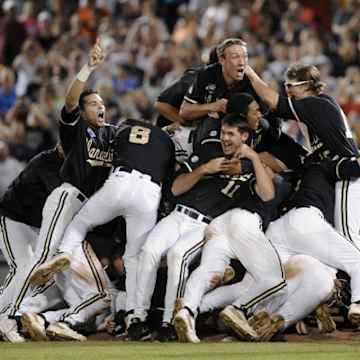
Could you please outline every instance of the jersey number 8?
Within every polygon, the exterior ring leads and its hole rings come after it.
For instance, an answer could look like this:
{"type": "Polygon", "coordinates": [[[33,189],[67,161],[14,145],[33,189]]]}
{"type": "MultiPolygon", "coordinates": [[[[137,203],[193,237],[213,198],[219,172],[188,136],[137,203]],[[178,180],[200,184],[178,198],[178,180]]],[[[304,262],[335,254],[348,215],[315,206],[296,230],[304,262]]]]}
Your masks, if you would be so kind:
{"type": "Polygon", "coordinates": [[[150,137],[151,129],[140,126],[133,126],[131,129],[129,136],[129,141],[130,143],[139,144],[147,144],[149,141],[150,137]]]}

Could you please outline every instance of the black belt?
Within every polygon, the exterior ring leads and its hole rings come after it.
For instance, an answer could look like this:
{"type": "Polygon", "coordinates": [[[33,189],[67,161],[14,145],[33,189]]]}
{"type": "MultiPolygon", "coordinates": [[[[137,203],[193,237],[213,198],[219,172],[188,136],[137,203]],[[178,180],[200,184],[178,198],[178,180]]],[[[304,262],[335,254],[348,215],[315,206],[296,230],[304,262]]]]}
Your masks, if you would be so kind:
{"type": "Polygon", "coordinates": [[[200,213],[195,210],[193,210],[181,205],[176,205],[176,211],[178,211],[185,214],[190,217],[194,219],[205,223],[208,224],[212,221],[212,219],[200,213]]]}
{"type": "MultiPolygon", "coordinates": [[[[112,172],[119,171],[123,172],[132,173],[132,172],[137,169],[134,169],[128,166],[124,165],[120,165],[120,166],[113,167],[112,172]]],[[[143,173],[145,174],[142,175],[146,175],[150,177],[151,181],[155,183],[160,186],[161,186],[161,181],[154,179],[151,175],[143,173]]],[[[139,172],[141,173],[140,170],[139,172]]]]}

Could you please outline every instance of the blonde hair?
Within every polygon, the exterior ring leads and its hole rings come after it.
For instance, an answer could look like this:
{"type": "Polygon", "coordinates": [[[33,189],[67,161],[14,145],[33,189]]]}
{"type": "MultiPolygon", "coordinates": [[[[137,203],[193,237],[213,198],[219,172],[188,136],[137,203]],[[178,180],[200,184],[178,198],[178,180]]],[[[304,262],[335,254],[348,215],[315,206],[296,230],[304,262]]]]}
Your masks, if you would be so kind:
{"type": "Polygon", "coordinates": [[[217,55],[219,59],[222,57],[224,57],[224,53],[227,48],[233,45],[239,45],[244,48],[244,49],[247,54],[247,46],[246,42],[239,38],[226,38],[222,43],[217,46],[217,55]]]}

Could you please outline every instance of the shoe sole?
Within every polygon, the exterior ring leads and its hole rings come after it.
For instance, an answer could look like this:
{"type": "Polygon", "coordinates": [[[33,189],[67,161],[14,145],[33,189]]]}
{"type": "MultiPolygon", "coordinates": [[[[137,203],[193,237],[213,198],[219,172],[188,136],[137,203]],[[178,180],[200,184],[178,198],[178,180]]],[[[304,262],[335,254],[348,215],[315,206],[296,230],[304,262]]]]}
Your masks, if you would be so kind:
{"type": "Polygon", "coordinates": [[[260,336],[258,340],[261,341],[265,342],[266,341],[270,341],[279,331],[283,329],[285,323],[284,319],[280,316],[279,315],[275,315],[271,317],[271,323],[269,327],[265,329],[265,330],[260,336]]]}
{"type": "Polygon", "coordinates": [[[183,318],[179,317],[178,317],[174,319],[174,325],[178,338],[179,342],[186,343],[188,342],[193,343],[199,343],[200,341],[201,340],[195,341],[191,340],[187,334],[188,332],[188,328],[186,322],[183,318]]]}
{"type": "Polygon", "coordinates": [[[29,334],[31,339],[34,341],[47,341],[49,340],[47,336],[46,337],[46,332],[37,324],[35,320],[33,320],[33,316],[29,314],[24,314],[21,318],[21,323],[23,327],[27,330],[29,334]]]}
{"type": "Polygon", "coordinates": [[[43,268],[39,267],[30,278],[30,282],[32,285],[36,285],[38,286],[46,284],[57,272],[64,270],[70,266],[70,262],[69,258],[60,258],[47,266],[43,268]]]}
{"type": "Polygon", "coordinates": [[[227,327],[231,329],[237,334],[240,339],[243,339],[247,341],[255,341],[257,338],[257,336],[250,334],[244,327],[240,326],[239,322],[236,320],[240,320],[238,318],[234,319],[235,316],[229,311],[228,312],[225,308],[219,315],[220,318],[227,327]]]}
{"type": "Polygon", "coordinates": [[[315,315],[316,313],[316,318],[319,330],[322,333],[331,333],[335,331],[336,329],[336,325],[328,310],[327,306],[324,303],[316,308],[315,315]]]}
{"type": "Polygon", "coordinates": [[[360,325],[360,314],[354,313],[353,314],[349,314],[348,317],[349,321],[354,325],[360,325]]]}

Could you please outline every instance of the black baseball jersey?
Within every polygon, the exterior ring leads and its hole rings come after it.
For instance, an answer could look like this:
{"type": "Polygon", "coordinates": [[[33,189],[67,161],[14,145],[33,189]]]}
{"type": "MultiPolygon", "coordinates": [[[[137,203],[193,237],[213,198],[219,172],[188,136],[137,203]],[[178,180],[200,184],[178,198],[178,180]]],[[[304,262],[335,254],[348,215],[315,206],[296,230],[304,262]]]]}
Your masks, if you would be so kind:
{"type": "Polygon", "coordinates": [[[53,190],[61,184],[59,172],[64,160],[59,157],[57,150],[54,149],[42,152],[29,161],[26,167],[11,184],[3,196],[0,201],[0,214],[16,221],[35,227],[40,227],[42,218],[42,210],[47,197],[53,190]]]}
{"type": "Polygon", "coordinates": [[[356,160],[349,158],[323,161],[316,163],[308,163],[304,166],[302,175],[296,187],[295,192],[291,199],[287,208],[314,206],[322,211],[326,220],[333,225],[334,212],[335,190],[335,182],[341,180],[346,180],[351,178],[351,176],[360,175],[360,171],[359,166],[356,160]]]}
{"type": "Polygon", "coordinates": [[[351,131],[347,123],[346,117],[340,107],[333,98],[324,94],[317,96],[312,96],[297,100],[290,98],[280,97],[277,106],[276,112],[282,117],[289,119],[295,119],[302,122],[307,125],[313,154],[312,159],[317,160],[325,158],[332,158],[335,156],[347,157],[358,156],[358,149],[352,137],[351,131]]]}
{"type": "Polygon", "coordinates": [[[79,107],[70,113],[67,113],[64,106],[61,113],[60,129],[59,129],[61,141],[66,157],[60,173],[62,181],[70,183],[82,192],[89,197],[102,186],[108,176],[112,163],[113,154],[110,143],[115,129],[109,125],[97,128],[92,126],[80,116],[79,107]]]}
{"type": "MultiPolygon", "coordinates": [[[[187,69],[180,78],[163,90],[160,94],[157,100],[160,102],[163,102],[169,104],[178,109],[180,109],[182,103],[185,95],[188,89],[193,82],[197,72],[204,68],[204,66],[199,66],[199,67],[187,69]]],[[[162,127],[173,123],[160,114],[157,120],[157,125],[162,127]]]]}
{"type": "Polygon", "coordinates": [[[155,182],[161,183],[169,176],[173,173],[175,162],[175,148],[171,139],[167,133],[159,128],[148,123],[137,120],[128,119],[117,129],[113,145],[114,151],[114,155],[113,162],[114,166],[126,166],[146,174],[150,175],[155,182]]]}
{"type": "MultiPolygon", "coordinates": [[[[262,217],[264,221],[267,219],[267,213],[264,204],[256,193],[255,188],[256,179],[254,173],[249,173],[238,175],[214,174],[203,177],[195,186],[185,193],[176,197],[177,204],[181,204],[195,209],[204,215],[214,218],[233,208],[238,207],[257,213],[262,217]]],[[[205,151],[191,155],[188,161],[182,164],[179,174],[193,171],[194,169],[207,162],[213,158],[205,151]]],[[[221,152],[219,152],[217,158],[225,155],[221,152]]]]}

